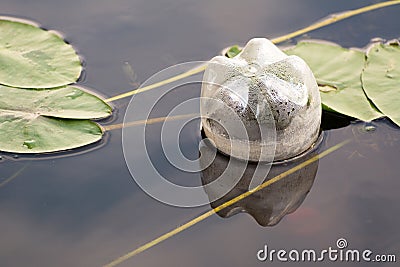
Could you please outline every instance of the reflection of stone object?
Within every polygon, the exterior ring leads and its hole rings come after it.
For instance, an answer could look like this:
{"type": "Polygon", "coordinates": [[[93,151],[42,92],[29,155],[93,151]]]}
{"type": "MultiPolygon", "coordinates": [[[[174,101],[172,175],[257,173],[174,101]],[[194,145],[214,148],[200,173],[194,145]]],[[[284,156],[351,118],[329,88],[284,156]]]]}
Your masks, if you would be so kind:
{"type": "Polygon", "coordinates": [[[281,160],[293,157],[305,151],[315,142],[318,137],[321,118],[321,102],[317,84],[311,71],[305,62],[297,56],[288,56],[268,40],[264,38],[256,38],[249,41],[240,54],[231,59],[223,56],[214,57],[209,63],[203,78],[201,107],[202,123],[206,136],[213,140],[217,148],[223,153],[243,159],[248,159],[254,161],[270,161],[271,142],[275,151],[275,160],[281,160]],[[246,135],[239,133],[238,121],[244,126],[246,135]],[[217,100],[225,105],[222,106],[211,100],[217,100]],[[245,148],[249,148],[248,154],[242,152],[245,148]],[[232,110],[235,115],[228,114],[228,110],[232,110]]]}
{"type": "MultiPolygon", "coordinates": [[[[246,212],[252,216],[261,226],[272,226],[276,224],[287,214],[294,212],[301,204],[310,190],[317,172],[318,166],[318,160],[301,169],[236,203],[218,212],[221,217],[229,217],[240,212],[246,212]]],[[[208,184],[214,181],[223,174],[230,176],[233,181],[238,177],[238,169],[245,169],[244,173],[236,186],[221,198],[211,203],[211,207],[215,208],[241,194],[248,191],[250,182],[256,176],[266,176],[265,181],[274,177],[313,157],[317,153],[314,147],[310,152],[296,159],[284,163],[271,165],[263,163],[247,163],[243,161],[217,153],[216,157],[208,167],[203,170],[201,177],[203,185],[208,184]],[[230,160],[233,167],[226,169],[230,160]]],[[[224,186],[230,186],[227,184],[219,183],[214,186],[206,188],[206,192],[210,199],[215,199],[214,196],[221,195],[225,190],[224,186]]],[[[200,148],[202,156],[200,161],[208,162],[209,158],[215,155],[211,144],[205,142],[200,148]]]]}

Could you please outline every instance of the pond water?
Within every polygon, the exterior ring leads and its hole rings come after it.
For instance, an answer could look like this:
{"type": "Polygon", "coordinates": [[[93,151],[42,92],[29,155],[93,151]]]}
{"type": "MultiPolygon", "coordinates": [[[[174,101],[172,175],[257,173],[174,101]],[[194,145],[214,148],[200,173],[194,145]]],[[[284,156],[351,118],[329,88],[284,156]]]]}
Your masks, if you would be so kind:
{"type": "MultiPolygon", "coordinates": [[[[125,266],[276,266],[282,264],[278,260],[263,262],[257,261],[257,252],[266,245],[271,249],[314,249],[318,251],[331,247],[335,248],[338,238],[346,238],[349,248],[362,250],[369,249],[376,254],[396,254],[399,261],[400,237],[400,193],[399,165],[400,129],[384,119],[368,124],[350,121],[325,113],[323,141],[314,153],[318,153],[345,140],[352,140],[348,144],[309,166],[296,177],[290,177],[241,204],[255,219],[247,213],[237,213],[238,208],[223,211],[121,264],[125,266]],[[281,212],[290,214],[280,219],[281,212]]],[[[3,153],[0,164],[0,266],[101,266],[211,209],[210,205],[193,208],[172,207],[155,200],[142,191],[132,178],[125,162],[122,147],[122,130],[108,131],[103,144],[59,155],[19,157],[3,153]]],[[[80,84],[93,88],[101,94],[111,96],[130,90],[132,81],[124,71],[125,61],[131,65],[137,77],[134,82],[142,83],[153,74],[169,66],[186,61],[207,60],[229,45],[237,43],[242,45],[254,36],[276,37],[308,25],[329,14],[359,7],[379,1],[348,1],[276,0],[220,1],[168,0],[164,1],[126,0],[105,1],[94,0],[48,1],[2,0],[0,6],[1,14],[35,20],[44,27],[62,32],[68,41],[78,49],[85,62],[85,74],[80,84]]],[[[336,42],[346,47],[364,47],[374,36],[388,39],[399,38],[398,17],[400,6],[394,6],[358,16],[310,33],[297,39],[308,38],[323,39],[336,42]]],[[[179,171],[166,161],[160,143],[161,123],[148,126],[147,145],[149,155],[160,172],[176,183],[189,186],[198,185],[213,178],[210,173],[219,169],[226,159],[220,155],[204,173],[190,173],[179,171]]],[[[165,116],[173,106],[185,100],[199,95],[200,86],[179,87],[159,103],[151,117],[165,116]]],[[[198,157],[198,144],[201,139],[198,121],[193,121],[184,128],[179,141],[183,152],[190,160],[198,157]]],[[[129,102],[127,98],[114,102],[115,116],[104,124],[121,123],[129,102]]],[[[348,266],[361,264],[326,261],[317,265],[348,266]]],[[[376,266],[396,266],[396,263],[375,263],[376,266]]],[[[145,150],[132,152],[139,158],[145,155],[145,150]]],[[[213,202],[212,208],[221,203],[213,202]]],[[[297,263],[306,266],[310,263],[297,263]]]]}

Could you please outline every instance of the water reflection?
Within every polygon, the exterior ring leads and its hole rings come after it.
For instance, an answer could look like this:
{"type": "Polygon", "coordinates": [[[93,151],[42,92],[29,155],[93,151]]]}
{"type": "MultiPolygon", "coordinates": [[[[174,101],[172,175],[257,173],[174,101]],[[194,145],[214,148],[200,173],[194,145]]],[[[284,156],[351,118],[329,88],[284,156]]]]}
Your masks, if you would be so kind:
{"type": "MultiPolygon", "coordinates": [[[[232,216],[241,212],[245,212],[251,215],[257,222],[260,226],[273,226],[279,223],[284,216],[294,212],[301,205],[311,188],[313,184],[318,168],[319,161],[318,160],[297,171],[263,189],[216,213],[223,218],[227,218],[232,216]]],[[[215,150],[210,142],[204,141],[200,148],[202,155],[200,164],[210,163],[210,157],[215,157],[212,163],[202,171],[201,175],[202,185],[208,184],[223,176],[230,176],[232,181],[237,180],[239,175],[242,176],[235,187],[222,197],[210,204],[213,209],[249,190],[249,185],[252,179],[259,179],[261,175],[264,182],[306,161],[314,156],[318,153],[318,145],[313,148],[303,156],[285,163],[278,164],[258,163],[246,162],[217,153],[215,156],[215,150]],[[244,170],[242,175],[237,170],[244,170]],[[232,167],[227,168],[229,161],[232,167]]],[[[206,192],[210,200],[216,198],[220,193],[225,191],[228,185],[224,183],[215,183],[215,186],[210,187],[206,187],[206,192]]]]}

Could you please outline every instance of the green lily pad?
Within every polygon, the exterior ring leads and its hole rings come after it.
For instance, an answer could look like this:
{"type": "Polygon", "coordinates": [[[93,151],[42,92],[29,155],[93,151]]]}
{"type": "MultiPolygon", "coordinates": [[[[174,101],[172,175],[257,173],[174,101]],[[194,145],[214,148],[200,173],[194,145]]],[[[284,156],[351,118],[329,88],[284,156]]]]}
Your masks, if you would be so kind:
{"type": "Polygon", "coordinates": [[[365,58],[365,54],[360,51],[352,49],[346,49],[337,45],[319,42],[309,42],[299,42],[296,46],[285,51],[288,55],[297,55],[305,60],[312,70],[320,88],[322,103],[324,108],[330,110],[365,121],[369,121],[383,116],[368,99],[363,90],[360,76],[364,66],[365,58]]]}
{"type": "Polygon", "coordinates": [[[235,45],[230,47],[229,47],[227,51],[226,50],[226,55],[228,58],[232,58],[239,54],[241,52],[241,48],[237,45],[235,45]]]}
{"type": "Polygon", "coordinates": [[[9,86],[23,88],[51,88],[58,87],[73,83],[79,78],[82,68],[80,60],[74,49],[55,33],[47,31],[33,25],[15,21],[0,19],[0,83],[9,86]]]}
{"type": "Polygon", "coordinates": [[[0,151],[18,153],[39,153],[60,151],[71,149],[83,146],[93,143],[101,139],[103,134],[102,128],[96,123],[89,120],[107,117],[111,114],[111,108],[99,98],[77,87],[69,86],[54,90],[38,90],[18,89],[4,86],[0,86],[0,151]]]}
{"type": "Polygon", "coordinates": [[[362,73],[362,81],[364,90],[368,97],[372,100],[379,110],[392,120],[395,123],[400,126],[400,47],[398,43],[394,43],[385,45],[379,43],[370,47],[367,53],[367,58],[366,65],[362,73]]]}

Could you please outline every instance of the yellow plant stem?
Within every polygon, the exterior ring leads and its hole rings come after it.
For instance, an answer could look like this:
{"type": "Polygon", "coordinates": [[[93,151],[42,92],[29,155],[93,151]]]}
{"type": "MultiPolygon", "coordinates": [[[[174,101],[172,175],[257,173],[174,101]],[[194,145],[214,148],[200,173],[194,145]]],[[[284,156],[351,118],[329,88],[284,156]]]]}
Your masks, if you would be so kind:
{"type": "Polygon", "coordinates": [[[117,265],[142,252],[147,250],[156,245],[175,235],[204,220],[227,207],[231,206],[238,202],[255,193],[288,176],[318,160],[326,156],[340,148],[346,144],[350,142],[350,140],[346,140],[334,146],[333,146],[319,154],[274,177],[266,181],[253,189],[246,192],[240,195],[201,215],[165,234],[164,234],[153,240],[124,255],[103,266],[106,267],[112,267],[117,265]]]}
{"type": "Polygon", "coordinates": [[[158,123],[166,121],[171,121],[184,119],[189,118],[194,118],[200,114],[186,114],[184,115],[180,115],[165,117],[161,117],[143,120],[141,120],[125,123],[116,124],[104,126],[104,130],[109,131],[124,128],[129,127],[146,124],[148,125],[151,124],[158,123]]]}
{"type": "MultiPolygon", "coordinates": [[[[322,20],[304,28],[271,40],[273,43],[277,44],[295,37],[309,32],[329,25],[334,23],[348,18],[357,15],[388,6],[400,4],[400,0],[393,0],[379,3],[353,10],[351,10],[338,14],[334,14],[322,20]]],[[[112,102],[121,99],[143,92],[177,81],[195,74],[202,72],[206,69],[206,63],[196,68],[178,75],[162,81],[140,88],[109,98],[104,101],[108,102],[112,102]]]]}
{"type": "Polygon", "coordinates": [[[387,1],[371,5],[356,9],[343,12],[338,14],[334,14],[329,16],[325,19],[322,20],[302,29],[296,31],[274,39],[273,40],[274,43],[280,43],[287,40],[291,39],[295,37],[309,32],[329,25],[342,20],[361,14],[378,9],[389,6],[400,4],[400,0],[390,0],[392,1],[387,1]]]}
{"type": "Polygon", "coordinates": [[[106,102],[110,102],[124,98],[143,92],[162,86],[182,79],[204,71],[206,68],[206,64],[205,64],[196,68],[183,73],[165,80],[156,83],[131,91],[115,96],[105,100],[106,102]]]}

